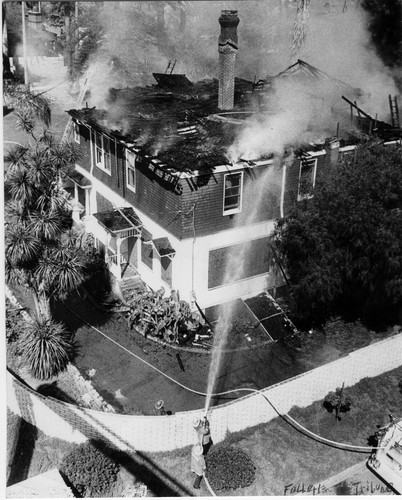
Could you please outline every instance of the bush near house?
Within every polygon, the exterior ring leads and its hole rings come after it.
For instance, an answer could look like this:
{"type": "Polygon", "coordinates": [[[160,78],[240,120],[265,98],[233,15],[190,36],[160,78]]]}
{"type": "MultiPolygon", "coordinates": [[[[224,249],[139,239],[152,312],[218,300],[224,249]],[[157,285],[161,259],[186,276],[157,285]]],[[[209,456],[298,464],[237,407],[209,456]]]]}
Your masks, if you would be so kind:
{"type": "Polygon", "coordinates": [[[340,315],[349,319],[360,319],[367,324],[378,327],[398,321],[398,312],[402,304],[402,227],[400,223],[402,204],[402,182],[401,157],[402,151],[400,147],[386,147],[376,144],[359,146],[355,156],[349,156],[339,162],[335,171],[330,175],[317,179],[313,198],[298,203],[290,215],[277,222],[272,242],[286,269],[292,286],[291,290],[296,306],[293,312],[296,324],[303,329],[322,325],[330,318],[340,315]]]}
{"type": "Polygon", "coordinates": [[[241,449],[230,446],[217,446],[209,452],[207,459],[207,478],[213,490],[218,491],[227,491],[250,486],[253,482],[255,478],[255,467],[249,456],[241,449]]]}
{"type": "Polygon", "coordinates": [[[60,467],[61,471],[79,495],[83,497],[106,496],[111,486],[116,482],[118,473],[120,469],[120,465],[111,458],[113,452],[102,443],[98,441],[90,441],[76,447],[72,452],[65,456],[60,467]]]}

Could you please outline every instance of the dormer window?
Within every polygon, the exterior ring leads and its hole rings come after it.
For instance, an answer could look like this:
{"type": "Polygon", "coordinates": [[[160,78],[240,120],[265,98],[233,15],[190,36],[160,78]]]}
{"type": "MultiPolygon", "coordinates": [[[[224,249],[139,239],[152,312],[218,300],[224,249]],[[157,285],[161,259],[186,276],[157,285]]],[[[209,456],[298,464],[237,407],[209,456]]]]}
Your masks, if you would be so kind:
{"type": "Polygon", "coordinates": [[[103,136],[100,132],[95,132],[95,158],[96,166],[104,170],[110,174],[111,172],[111,167],[110,144],[110,138],[103,136]]]}
{"type": "Polygon", "coordinates": [[[242,206],[243,177],[243,171],[238,173],[230,174],[224,174],[224,182],[223,205],[223,215],[229,215],[241,212],[242,206]]]}

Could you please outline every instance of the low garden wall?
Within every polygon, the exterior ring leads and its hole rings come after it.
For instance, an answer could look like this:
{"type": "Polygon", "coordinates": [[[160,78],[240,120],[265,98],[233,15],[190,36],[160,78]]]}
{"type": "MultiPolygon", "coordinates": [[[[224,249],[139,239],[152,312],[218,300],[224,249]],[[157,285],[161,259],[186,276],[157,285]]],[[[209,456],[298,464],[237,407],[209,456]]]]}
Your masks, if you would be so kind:
{"type": "MultiPolygon", "coordinates": [[[[45,434],[71,442],[80,443],[92,438],[106,439],[122,450],[155,451],[166,451],[194,444],[196,437],[192,424],[193,418],[203,411],[181,412],[168,416],[144,416],[113,414],[79,407],[40,395],[7,372],[7,404],[10,410],[42,430],[45,434]]],[[[318,400],[323,399],[328,392],[343,384],[350,387],[363,378],[377,376],[402,365],[402,332],[392,337],[358,350],[340,359],[260,391],[273,403],[281,414],[287,413],[293,406],[305,407],[318,400]]],[[[228,432],[234,432],[269,421],[278,415],[261,395],[254,393],[212,409],[209,413],[213,442],[222,441],[228,432]]]]}

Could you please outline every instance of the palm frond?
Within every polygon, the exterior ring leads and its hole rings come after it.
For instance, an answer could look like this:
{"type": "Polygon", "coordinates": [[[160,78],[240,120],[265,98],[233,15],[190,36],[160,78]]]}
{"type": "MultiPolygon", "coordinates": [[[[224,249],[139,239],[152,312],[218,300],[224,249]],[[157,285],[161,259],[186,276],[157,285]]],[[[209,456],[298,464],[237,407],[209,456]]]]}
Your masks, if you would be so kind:
{"type": "Polygon", "coordinates": [[[60,220],[56,212],[51,212],[47,213],[41,212],[36,212],[31,215],[31,225],[34,236],[39,239],[50,240],[55,240],[61,235],[62,231],[62,225],[60,220]]]}
{"type": "Polygon", "coordinates": [[[22,205],[15,200],[11,200],[5,204],[4,211],[5,220],[5,224],[13,226],[19,225],[25,229],[28,229],[30,222],[30,218],[29,211],[22,205]]]}
{"type": "Polygon", "coordinates": [[[27,156],[27,161],[29,170],[29,175],[32,182],[39,187],[45,188],[48,183],[53,180],[55,175],[52,166],[50,159],[49,159],[45,148],[40,148],[32,148],[29,152],[27,156]]]}
{"type": "Polygon", "coordinates": [[[35,198],[36,194],[36,189],[31,180],[28,169],[24,166],[15,166],[9,173],[5,184],[8,191],[12,199],[26,206],[30,206],[35,198]]]}
{"type": "Polygon", "coordinates": [[[4,86],[3,89],[3,98],[9,107],[14,107],[19,112],[29,112],[38,118],[44,123],[46,127],[49,127],[51,123],[51,101],[44,94],[35,94],[25,85],[12,83],[4,86]]]}
{"type": "Polygon", "coordinates": [[[10,163],[9,168],[9,169],[17,165],[25,165],[24,156],[27,151],[29,149],[21,145],[17,145],[13,147],[12,147],[5,156],[4,159],[6,163],[10,163]]]}
{"type": "Polygon", "coordinates": [[[49,154],[53,164],[57,169],[62,171],[66,170],[70,167],[73,167],[78,160],[80,156],[79,151],[75,144],[71,142],[67,142],[56,147],[52,148],[49,154]]]}
{"type": "Polygon", "coordinates": [[[55,138],[53,134],[51,133],[46,129],[45,128],[40,136],[39,135],[38,141],[44,144],[46,148],[50,148],[55,147],[55,138]]]}
{"type": "Polygon", "coordinates": [[[32,133],[35,127],[35,121],[33,113],[28,109],[21,109],[20,111],[16,111],[15,113],[16,123],[16,129],[22,131],[28,134],[32,133]]]}
{"type": "Polygon", "coordinates": [[[55,283],[54,284],[58,293],[63,297],[69,292],[77,288],[81,285],[84,280],[85,276],[84,266],[77,257],[66,256],[67,258],[58,263],[56,274],[54,279],[55,283]]]}
{"type": "Polygon", "coordinates": [[[73,344],[68,333],[62,325],[51,320],[45,320],[37,319],[31,324],[27,326],[27,335],[21,343],[25,359],[32,375],[40,380],[46,380],[55,376],[65,370],[70,360],[73,349],[73,344]]]}
{"type": "Polygon", "coordinates": [[[5,233],[5,255],[12,265],[19,266],[26,266],[31,264],[39,255],[41,246],[39,241],[28,231],[20,225],[14,226],[7,225],[5,233]]]}

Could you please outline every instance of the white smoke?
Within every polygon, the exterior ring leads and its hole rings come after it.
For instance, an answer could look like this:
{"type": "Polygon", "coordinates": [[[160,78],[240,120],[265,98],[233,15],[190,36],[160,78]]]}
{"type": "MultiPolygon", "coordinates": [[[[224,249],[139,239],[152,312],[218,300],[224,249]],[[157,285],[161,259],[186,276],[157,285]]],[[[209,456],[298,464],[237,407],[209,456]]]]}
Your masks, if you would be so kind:
{"type": "MultiPolygon", "coordinates": [[[[104,3],[102,19],[106,36],[101,49],[92,59],[93,79],[90,106],[105,107],[109,87],[120,88],[154,83],[151,72],[164,72],[169,60],[177,59],[174,73],[184,73],[193,81],[218,76],[218,61],[217,42],[220,29],[218,21],[221,10],[231,8],[238,10],[240,21],[238,29],[239,47],[236,65],[236,75],[251,80],[276,74],[295,62],[290,60],[291,31],[296,14],[295,3],[268,0],[264,2],[253,1],[221,2],[187,2],[185,7],[186,27],[180,32],[180,5],[175,3],[165,7],[165,29],[169,42],[161,49],[157,24],[157,2],[146,5],[142,2],[127,2],[117,9],[114,3],[104,3]],[[116,56],[118,63],[111,60],[112,56],[116,56]],[[119,63],[126,71],[119,71],[119,63]]],[[[371,44],[366,14],[356,1],[340,1],[333,0],[326,8],[315,2],[309,2],[309,15],[306,19],[306,40],[299,57],[314,66],[350,86],[360,88],[365,96],[357,98],[357,104],[367,113],[389,122],[388,95],[399,94],[391,73],[382,63],[371,44]]],[[[343,91],[346,97],[356,100],[345,89],[328,80],[318,80],[313,87],[311,79],[305,83],[291,79],[275,87],[275,94],[263,112],[249,120],[227,154],[233,162],[239,158],[252,159],[259,155],[283,152],[287,144],[299,144],[320,141],[335,134],[342,110],[349,114],[349,107],[341,98],[343,91]]]]}
{"type": "MultiPolygon", "coordinates": [[[[236,227],[247,227],[255,223],[262,206],[267,204],[267,196],[279,197],[281,187],[281,169],[279,163],[265,167],[264,173],[255,180],[249,179],[245,185],[243,198],[245,202],[236,222],[236,227]]],[[[224,303],[219,306],[219,316],[216,328],[214,334],[214,343],[212,353],[212,357],[208,376],[207,395],[205,404],[204,413],[207,414],[213,394],[219,372],[221,368],[222,357],[232,325],[233,319],[236,312],[235,308],[236,302],[232,302],[224,303]]],[[[249,253],[252,247],[252,241],[247,241],[242,244],[240,248],[236,245],[231,247],[226,258],[225,267],[224,283],[230,283],[235,286],[243,277],[243,269],[249,257],[249,253]]],[[[241,295],[240,289],[237,296],[241,295]]]]}

